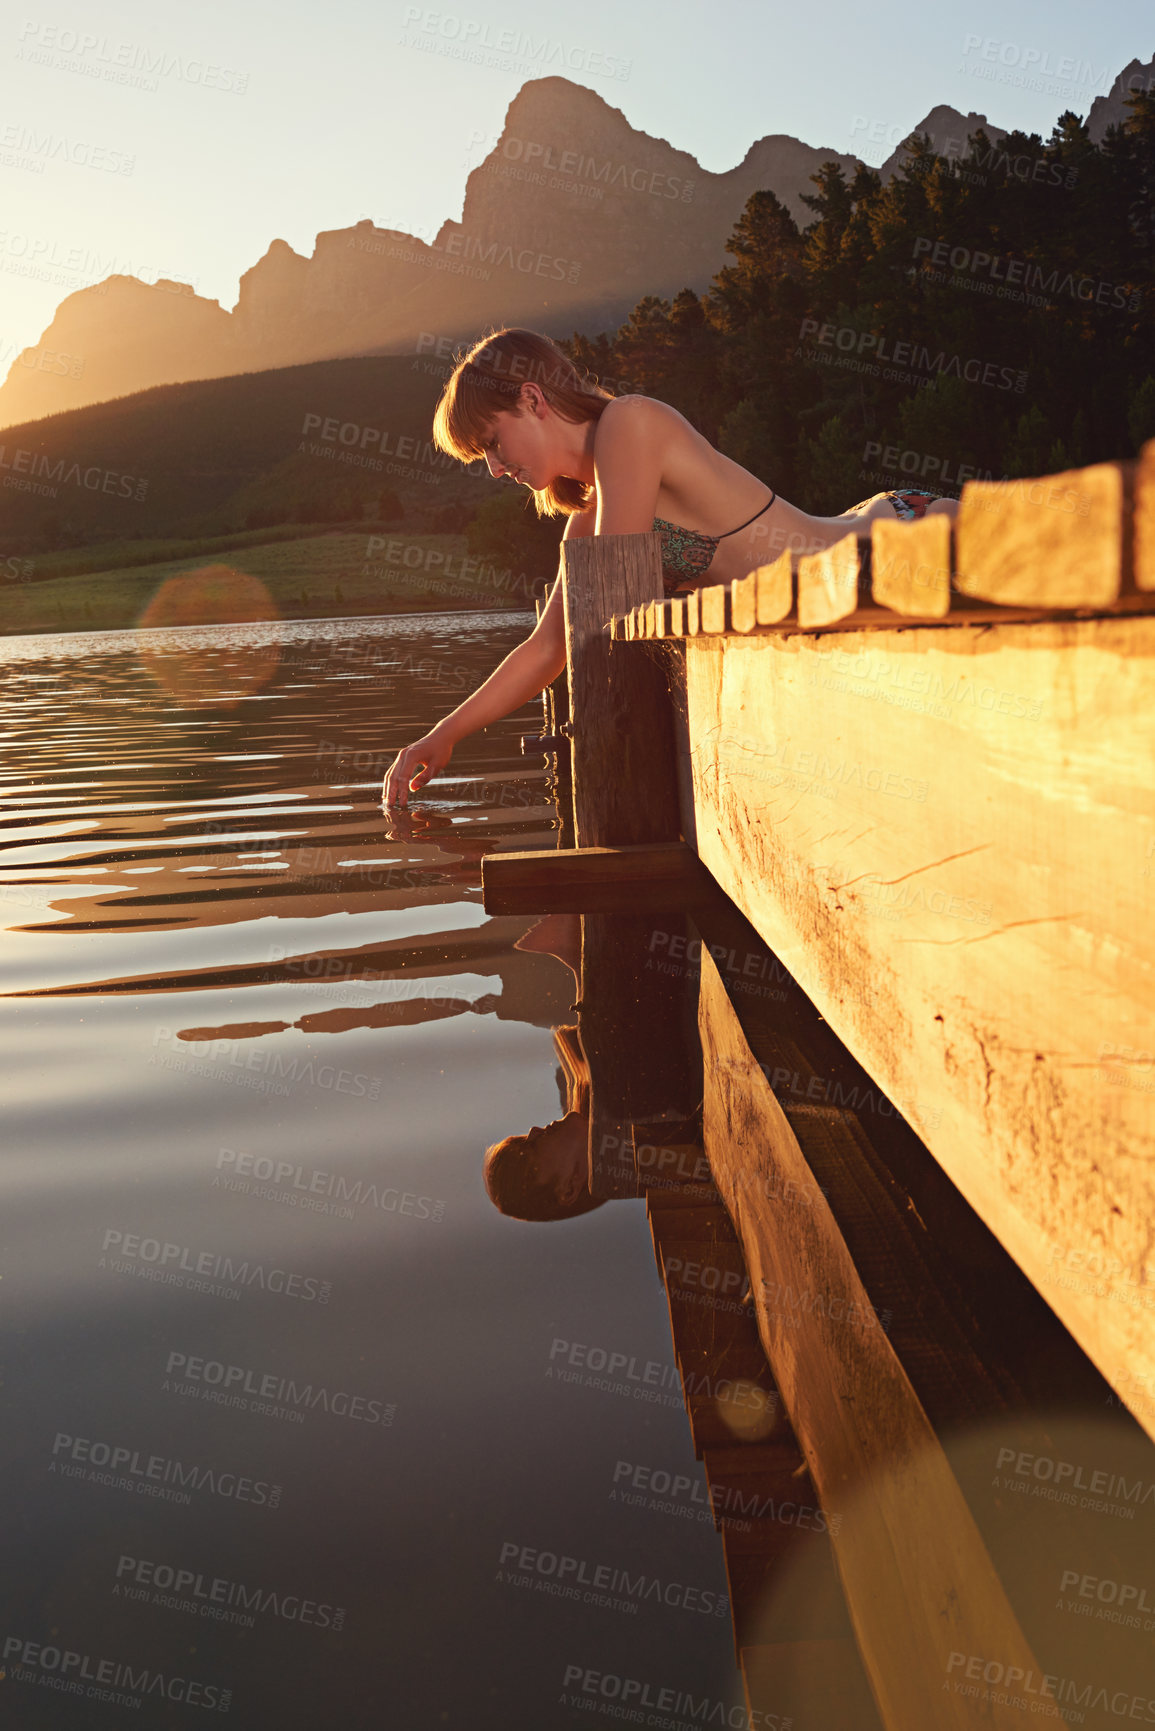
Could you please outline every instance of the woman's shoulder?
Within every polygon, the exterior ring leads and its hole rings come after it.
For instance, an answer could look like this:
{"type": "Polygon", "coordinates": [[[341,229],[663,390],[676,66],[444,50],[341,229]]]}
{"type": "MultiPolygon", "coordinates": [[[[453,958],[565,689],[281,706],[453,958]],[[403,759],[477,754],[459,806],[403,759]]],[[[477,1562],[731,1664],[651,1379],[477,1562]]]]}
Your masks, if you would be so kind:
{"type": "Polygon", "coordinates": [[[636,451],[639,445],[656,449],[664,448],[683,433],[693,433],[690,425],[678,411],[657,399],[639,395],[627,395],[612,399],[600,416],[595,437],[595,453],[625,444],[636,451]]]}

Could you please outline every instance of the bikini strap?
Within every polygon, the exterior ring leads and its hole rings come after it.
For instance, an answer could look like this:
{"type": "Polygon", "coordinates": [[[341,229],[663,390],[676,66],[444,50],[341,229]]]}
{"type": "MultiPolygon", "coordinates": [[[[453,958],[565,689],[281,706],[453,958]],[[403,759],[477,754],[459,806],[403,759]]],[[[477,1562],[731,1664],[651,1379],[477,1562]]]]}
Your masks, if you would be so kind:
{"type": "Polygon", "coordinates": [[[748,527],[770,507],[776,501],[776,492],[771,488],[771,497],[760,510],[744,523],[733,530],[725,532],[716,539],[726,538],[748,527]]]}

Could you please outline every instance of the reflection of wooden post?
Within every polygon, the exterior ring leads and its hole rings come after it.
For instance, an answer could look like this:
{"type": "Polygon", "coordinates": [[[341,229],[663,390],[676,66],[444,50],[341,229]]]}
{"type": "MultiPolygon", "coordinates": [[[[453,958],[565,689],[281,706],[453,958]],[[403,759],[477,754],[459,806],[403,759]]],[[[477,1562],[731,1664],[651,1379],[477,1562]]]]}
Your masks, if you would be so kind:
{"type": "Polygon", "coordinates": [[[562,568],[573,745],[573,772],[576,846],[618,845],[677,839],[680,833],[675,775],[672,721],[663,675],[644,648],[610,642],[607,624],[613,615],[662,597],[659,536],[648,534],[585,537],[562,543],[562,568]]]}
{"type": "Polygon", "coordinates": [[[691,1046],[694,982],[684,969],[663,973],[658,966],[669,947],[671,933],[685,937],[685,915],[588,914],[583,916],[580,1036],[590,1068],[590,1189],[595,1196],[637,1196],[640,1192],[634,1150],[635,1125],[647,1142],[661,1143],[665,1126],[681,1135],[687,1119],[695,1119],[701,1098],[701,1075],[696,1038],[691,1046]]]}

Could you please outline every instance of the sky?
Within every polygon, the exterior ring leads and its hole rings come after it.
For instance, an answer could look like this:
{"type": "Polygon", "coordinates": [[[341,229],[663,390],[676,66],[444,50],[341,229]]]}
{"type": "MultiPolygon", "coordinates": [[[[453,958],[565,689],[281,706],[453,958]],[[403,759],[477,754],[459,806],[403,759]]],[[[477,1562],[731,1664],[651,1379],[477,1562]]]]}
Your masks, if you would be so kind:
{"type": "Polygon", "coordinates": [[[782,132],[877,164],[934,105],[943,103],[1045,136],[1065,107],[1083,115],[1128,61],[1155,53],[1155,23],[1148,0],[1087,6],[1084,0],[985,0],[962,8],[838,0],[789,7],[777,0],[667,0],[661,8],[592,0],[583,8],[553,0],[464,0],[457,12],[386,0],[195,0],[22,2],[0,24],[0,377],[23,346],[36,344],[65,295],[115,272],[181,281],[231,309],[241,277],[279,236],[307,257],[317,232],[369,219],[432,240],[442,221],[461,217],[466,176],[499,135],[507,106],[529,78],[558,72],[594,90],[638,128],[689,152],[714,173],[736,166],[756,138],[782,132]]]}

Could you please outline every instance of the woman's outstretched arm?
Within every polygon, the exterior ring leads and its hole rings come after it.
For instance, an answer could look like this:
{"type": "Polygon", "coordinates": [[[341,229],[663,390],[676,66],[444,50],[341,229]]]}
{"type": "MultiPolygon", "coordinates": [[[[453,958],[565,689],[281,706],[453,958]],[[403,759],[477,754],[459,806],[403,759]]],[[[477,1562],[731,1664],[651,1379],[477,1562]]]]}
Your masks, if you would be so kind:
{"type": "Polygon", "coordinates": [[[383,796],[386,805],[406,806],[408,791],[417,792],[444,768],[459,740],[514,711],[552,682],[567,665],[561,584],[559,576],[535,630],[509,654],[481,686],[423,737],[400,751],[385,776],[383,796]]]}

